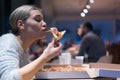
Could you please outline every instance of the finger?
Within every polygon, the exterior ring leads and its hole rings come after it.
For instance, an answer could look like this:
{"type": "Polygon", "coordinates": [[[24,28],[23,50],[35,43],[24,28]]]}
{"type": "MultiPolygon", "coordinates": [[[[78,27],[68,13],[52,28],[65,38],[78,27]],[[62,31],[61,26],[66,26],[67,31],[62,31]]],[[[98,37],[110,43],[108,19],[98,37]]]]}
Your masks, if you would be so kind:
{"type": "Polygon", "coordinates": [[[53,37],[51,43],[54,44],[55,40],[53,37]]]}
{"type": "Polygon", "coordinates": [[[54,47],[58,47],[59,45],[59,41],[55,41],[54,43],[54,47]]]}
{"type": "Polygon", "coordinates": [[[62,49],[62,45],[59,41],[59,46],[58,46],[55,48],[62,49]]]}
{"type": "Polygon", "coordinates": [[[59,47],[62,48],[62,43],[59,42],[59,47]]]}
{"type": "Polygon", "coordinates": [[[55,41],[52,37],[52,41],[48,44],[50,45],[53,45],[55,41]]]}

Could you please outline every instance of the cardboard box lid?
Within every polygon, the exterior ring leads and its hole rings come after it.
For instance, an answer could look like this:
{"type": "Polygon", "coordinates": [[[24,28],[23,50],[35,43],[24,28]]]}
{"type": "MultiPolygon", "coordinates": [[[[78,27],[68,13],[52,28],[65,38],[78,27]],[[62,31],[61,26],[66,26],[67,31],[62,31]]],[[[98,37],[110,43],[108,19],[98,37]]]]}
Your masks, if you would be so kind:
{"type": "Polygon", "coordinates": [[[113,64],[101,63],[90,63],[90,68],[94,68],[107,69],[112,69],[115,70],[113,69],[117,70],[116,69],[120,70],[120,64],[113,64]]]}

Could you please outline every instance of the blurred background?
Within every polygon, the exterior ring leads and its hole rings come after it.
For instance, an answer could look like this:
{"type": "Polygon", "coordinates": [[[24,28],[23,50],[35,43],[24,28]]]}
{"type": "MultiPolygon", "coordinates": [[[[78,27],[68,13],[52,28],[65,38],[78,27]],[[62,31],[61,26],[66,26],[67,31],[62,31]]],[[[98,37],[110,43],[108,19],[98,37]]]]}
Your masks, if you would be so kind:
{"type": "MultiPolygon", "coordinates": [[[[79,44],[81,39],[77,34],[77,29],[82,22],[85,21],[90,21],[93,25],[96,33],[101,36],[104,40],[104,42],[109,41],[111,42],[109,43],[119,43],[120,41],[120,0],[91,0],[91,2],[88,1],[90,0],[0,0],[0,35],[9,32],[10,28],[9,23],[9,16],[12,11],[16,8],[22,5],[27,4],[35,5],[41,8],[44,16],[45,21],[46,21],[49,28],[53,26],[55,26],[59,29],[57,30],[65,30],[67,31],[63,38],[61,40],[62,43],[69,42],[73,41],[75,44],[79,44]],[[83,9],[87,9],[87,11],[85,10],[83,9]]],[[[48,42],[49,40],[49,35],[47,38],[48,42]]]]}

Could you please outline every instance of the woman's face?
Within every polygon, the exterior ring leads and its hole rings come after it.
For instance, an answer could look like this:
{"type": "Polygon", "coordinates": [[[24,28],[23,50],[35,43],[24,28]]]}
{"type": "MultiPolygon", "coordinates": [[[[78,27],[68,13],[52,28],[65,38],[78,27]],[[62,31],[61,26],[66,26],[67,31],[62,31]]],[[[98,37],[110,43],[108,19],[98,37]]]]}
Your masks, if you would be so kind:
{"type": "Polygon", "coordinates": [[[41,38],[39,39],[44,38],[45,38],[46,32],[46,23],[44,22],[42,13],[38,10],[32,10],[30,13],[30,15],[24,24],[25,28],[25,31],[28,33],[26,34],[35,38],[41,38]]]}

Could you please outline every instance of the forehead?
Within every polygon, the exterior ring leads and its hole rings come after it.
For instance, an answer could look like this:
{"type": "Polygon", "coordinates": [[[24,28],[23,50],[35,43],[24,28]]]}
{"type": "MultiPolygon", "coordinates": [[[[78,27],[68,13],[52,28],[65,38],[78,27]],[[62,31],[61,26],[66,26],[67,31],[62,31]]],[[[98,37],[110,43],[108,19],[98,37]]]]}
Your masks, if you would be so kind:
{"type": "Polygon", "coordinates": [[[32,10],[30,13],[31,18],[32,17],[39,16],[42,18],[43,18],[43,16],[40,10],[32,10]]]}

